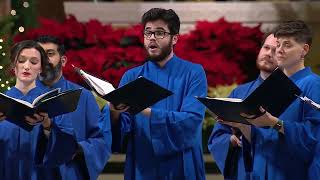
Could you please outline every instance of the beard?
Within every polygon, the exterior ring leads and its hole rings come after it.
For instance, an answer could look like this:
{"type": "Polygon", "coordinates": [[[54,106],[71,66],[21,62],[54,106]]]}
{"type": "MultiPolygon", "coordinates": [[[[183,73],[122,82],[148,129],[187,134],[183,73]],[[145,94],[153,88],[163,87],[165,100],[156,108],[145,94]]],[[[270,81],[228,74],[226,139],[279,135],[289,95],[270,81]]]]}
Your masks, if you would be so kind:
{"type": "Polygon", "coordinates": [[[148,51],[148,47],[145,46],[145,49],[147,53],[147,59],[153,62],[160,62],[164,60],[169,56],[172,51],[172,39],[171,37],[169,43],[165,46],[161,48],[160,49],[160,54],[158,55],[151,55],[148,51]]]}
{"type": "Polygon", "coordinates": [[[55,67],[54,65],[50,63],[51,68],[47,70],[47,75],[45,76],[41,76],[38,78],[46,84],[50,84],[58,78],[59,78],[61,73],[62,67],[62,61],[60,60],[58,64],[55,67]]]}
{"type": "Polygon", "coordinates": [[[54,77],[54,79],[58,78],[60,76],[62,69],[62,61],[60,60],[58,64],[55,66],[53,66],[52,73],[54,77]]]}
{"type": "Polygon", "coordinates": [[[267,73],[272,73],[277,67],[277,63],[275,62],[269,62],[272,61],[266,58],[262,58],[262,59],[257,61],[257,67],[260,71],[269,72],[267,73]]]}

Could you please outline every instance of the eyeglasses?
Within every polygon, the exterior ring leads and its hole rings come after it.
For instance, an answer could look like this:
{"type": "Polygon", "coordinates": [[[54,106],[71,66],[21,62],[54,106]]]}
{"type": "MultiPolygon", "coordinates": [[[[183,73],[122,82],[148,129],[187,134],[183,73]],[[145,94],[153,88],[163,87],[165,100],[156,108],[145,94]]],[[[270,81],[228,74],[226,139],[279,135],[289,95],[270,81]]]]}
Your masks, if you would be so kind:
{"type": "Polygon", "coordinates": [[[170,32],[162,31],[153,31],[145,30],[143,33],[145,38],[148,39],[150,39],[154,33],[154,37],[157,39],[163,39],[166,35],[167,34],[171,34],[170,32]]]}

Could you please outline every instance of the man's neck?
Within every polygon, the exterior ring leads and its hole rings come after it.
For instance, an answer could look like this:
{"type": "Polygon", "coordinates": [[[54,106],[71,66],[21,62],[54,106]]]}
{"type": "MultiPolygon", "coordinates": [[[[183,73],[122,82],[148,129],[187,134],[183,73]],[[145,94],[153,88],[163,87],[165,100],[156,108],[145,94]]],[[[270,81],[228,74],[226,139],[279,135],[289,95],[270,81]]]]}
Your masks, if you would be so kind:
{"type": "Polygon", "coordinates": [[[24,83],[20,81],[17,81],[15,87],[18,89],[25,95],[32,89],[37,86],[36,85],[35,81],[31,82],[33,83],[24,83]]]}
{"type": "Polygon", "coordinates": [[[261,78],[264,80],[270,76],[271,74],[271,72],[263,71],[261,69],[260,74],[261,78]]]}
{"type": "Polygon", "coordinates": [[[171,52],[164,60],[160,61],[157,62],[157,63],[161,68],[164,67],[167,62],[172,58],[174,54],[172,50],[171,52]]]}

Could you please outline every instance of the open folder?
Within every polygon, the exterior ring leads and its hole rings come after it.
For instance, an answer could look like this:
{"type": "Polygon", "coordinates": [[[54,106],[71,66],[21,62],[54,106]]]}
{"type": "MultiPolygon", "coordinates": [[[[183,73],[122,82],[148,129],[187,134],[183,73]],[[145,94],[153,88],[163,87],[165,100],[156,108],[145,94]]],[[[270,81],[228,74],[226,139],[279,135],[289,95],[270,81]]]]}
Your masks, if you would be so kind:
{"type": "Polygon", "coordinates": [[[261,113],[259,107],[261,106],[272,115],[277,117],[281,115],[292,102],[301,94],[301,90],[278,68],[271,74],[271,75],[244,100],[232,98],[221,98],[197,97],[197,99],[205,105],[213,115],[223,120],[228,121],[236,122],[246,124],[250,124],[247,120],[240,115],[240,113],[246,113],[246,114],[259,116],[261,113]]]}
{"type": "Polygon", "coordinates": [[[36,113],[43,112],[47,112],[50,118],[63,114],[75,111],[77,107],[79,99],[82,89],[71,90],[60,92],[60,89],[58,88],[43,94],[37,97],[32,103],[11,97],[4,94],[0,92],[0,112],[4,113],[7,121],[11,122],[28,131],[31,131],[33,128],[33,126],[25,122],[25,116],[31,116],[36,113]]]}
{"type": "Polygon", "coordinates": [[[143,77],[138,77],[138,78],[119,88],[115,89],[112,84],[108,82],[91,75],[81,69],[74,66],[75,69],[81,76],[90,87],[101,97],[116,106],[120,104],[124,104],[129,106],[128,112],[133,115],[134,115],[151,106],[161,100],[173,94],[172,92],[147,79],[143,77]]]}

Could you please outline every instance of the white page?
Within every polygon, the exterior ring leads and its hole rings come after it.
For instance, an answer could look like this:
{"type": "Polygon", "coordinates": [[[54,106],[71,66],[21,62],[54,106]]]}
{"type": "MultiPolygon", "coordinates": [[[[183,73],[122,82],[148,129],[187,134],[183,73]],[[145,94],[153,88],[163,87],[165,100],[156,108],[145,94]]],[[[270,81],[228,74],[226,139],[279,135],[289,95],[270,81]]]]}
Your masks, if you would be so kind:
{"type": "Polygon", "coordinates": [[[88,74],[81,70],[81,72],[84,78],[88,80],[88,81],[91,85],[97,92],[98,93],[103,96],[109,93],[115,89],[112,84],[106,81],[100,79],[89,74],[88,74]]]}
{"type": "Polygon", "coordinates": [[[26,101],[19,99],[14,98],[2,93],[0,93],[1,95],[9,98],[15,101],[25,105],[31,108],[33,108],[33,105],[30,103],[26,101]]]}
{"type": "Polygon", "coordinates": [[[34,99],[33,104],[32,102],[32,106],[33,106],[40,100],[45,96],[50,94],[53,93],[59,93],[60,92],[60,88],[55,88],[57,89],[54,89],[43,94],[34,99]]]}
{"type": "Polygon", "coordinates": [[[243,102],[243,100],[238,98],[207,98],[209,99],[213,99],[225,101],[234,102],[243,102]]]}

